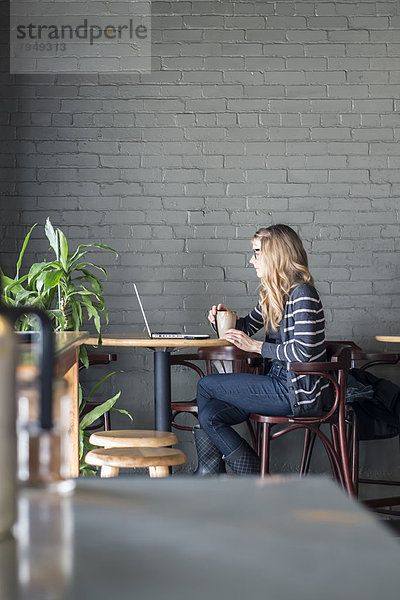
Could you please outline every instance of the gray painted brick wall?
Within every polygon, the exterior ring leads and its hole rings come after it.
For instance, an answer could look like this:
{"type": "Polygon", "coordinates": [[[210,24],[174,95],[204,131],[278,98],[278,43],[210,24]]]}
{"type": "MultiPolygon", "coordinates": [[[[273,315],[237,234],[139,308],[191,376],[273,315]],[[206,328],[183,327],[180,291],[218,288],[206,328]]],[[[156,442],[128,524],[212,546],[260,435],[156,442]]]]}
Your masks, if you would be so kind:
{"type": "MultiPolygon", "coordinates": [[[[1,262],[9,271],[24,233],[33,222],[44,223],[46,216],[63,229],[73,244],[95,240],[113,245],[120,252],[117,259],[108,254],[95,257],[108,267],[109,279],[105,286],[110,315],[109,331],[134,330],[143,326],[130,283],[137,280],[155,327],[185,323],[191,329],[209,331],[204,317],[211,302],[221,301],[242,312],[255,303],[257,280],[249,263],[249,239],[258,226],[285,221],[297,229],[304,240],[326,310],[329,337],[354,339],[367,348],[379,348],[373,336],[398,329],[400,318],[399,250],[400,188],[399,174],[400,14],[399,2],[363,1],[195,1],[153,1],[153,72],[145,75],[108,74],[36,76],[2,74],[0,181],[1,262]]],[[[125,405],[134,413],[136,426],[152,426],[151,357],[148,353],[120,351],[120,363],[126,371],[113,386],[123,388],[125,405]]],[[[41,227],[37,229],[26,257],[26,264],[46,249],[41,227]]],[[[186,379],[182,372],[174,385],[183,393],[186,379]]],[[[190,447],[191,439],[182,437],[183,446],[190,447]]]]}

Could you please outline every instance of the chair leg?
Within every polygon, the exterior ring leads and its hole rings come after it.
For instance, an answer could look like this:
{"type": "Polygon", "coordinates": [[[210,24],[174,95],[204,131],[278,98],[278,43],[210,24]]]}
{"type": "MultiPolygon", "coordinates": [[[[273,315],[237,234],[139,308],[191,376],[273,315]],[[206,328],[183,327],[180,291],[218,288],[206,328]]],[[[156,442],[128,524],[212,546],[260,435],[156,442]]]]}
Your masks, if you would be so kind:
{"type": "Polygon", "coordinates": [[[256,440],[257,444],[256,451],[259,456],[261,455],[261,447],[262,437],[261,424],[258,422],[256,422],[256,440]]]}
{"type": "Polygon", "coordinates": [[[343,414],[339,416],[339,426],[338,426],[340,453],[339,455],[343,471],[344,480],[345,484],[345,488],[350,495],[354,496],[355,494],[350,466],[346,432],[346,425],[344,420],[344,416],[343,414]]]}
{"type": "Polygon", "coordinates": [[[359,484],[359,442],[358,435],[359,437],[357,416],[354,410],[349,410],[346,416],[348,447],[351,451],[350,457],[351,459],[351,474],[355,495],[358,496],[359,484]]]}
{"type": "Polygon", "coordinates": [[[169,467],[167,466],[156,466],[152,467],[149,467],[149,474],[150,478],[159,478],[168,477],[170,473],[169,472],[169,467]]]}
{"type": "MultiPolygon", "coordinates": [[[[340,447],[338,431],[337,426],[332,423],[330,427],[331,433],[332,445],[334,450],[335,456],[341,459],[340,447]]],[[[340,482],[343,487],[345,487],[344,475],[343,474],[342,464],[339,465],[339,463],[337,460],[336,471],[332,468],[334,475],[336,472],[336,479],[340,482]]]]}
{"type": "Polygon", "coordinates": [[[101,467],[101,472],[100,474],[101,478],[106,478],[117,477],[119,474],[119,468],[117,467],[107,466],[105,465],[101,467]]]}
{"type": "Polygon", "coordinates": [[[358,496],[359,486],[359,432],[357,415],[354,412],[353,416],[354,424],[353,422],[352,454],[352,464],[353,482],[355,494],[358,496]]]}
{"type": "Polygon", "coordinates": [[[262,423],[262,427],[261,452],[261,477],[263,478],[268,475],[270,471],[269,467],[270,457],[270,431],[271,427],[269,423],[262,423]]]}
{"type": "Polygon", "coordinates": [[[345,488],[345,483],[341,460],[341,456],[338,450],[339,446],[337,431],[334,425],[330,425],[331,437],[331,442],[327,437],[320,429],[318,424],[310,428],[310,432],[314,438],[309,445],[308,455],[306,458],[304,474],[308,472],[309,464],[313,447],[316,439],[318,437],[322,444],[327,454],[333,475],[340,483],[345,488]]]}
{"type": "Polygon", "coordinates": [[[308,473],[312,454],[316,438],[316,434],[307,428],[305,431],[302,456],[300,466],[300,475],[304,475],[308,473]]]}
{"type": "Polygon", "coordinates": [[[112,427],[111,426],[111,416],[110,411],[107,411],[104,415],[104,430],[107,431],[111,431],[112,427]]]}

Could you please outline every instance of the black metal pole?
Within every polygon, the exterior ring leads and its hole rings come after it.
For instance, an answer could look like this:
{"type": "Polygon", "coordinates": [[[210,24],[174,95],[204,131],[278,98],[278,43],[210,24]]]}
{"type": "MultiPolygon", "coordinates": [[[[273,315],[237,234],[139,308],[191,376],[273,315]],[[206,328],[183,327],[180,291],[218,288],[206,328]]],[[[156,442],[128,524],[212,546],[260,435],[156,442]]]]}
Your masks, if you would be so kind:
{"type": "Polygon", "coordinates": [[[171,385],[170,362],[170,352],[163,349],[154,351],[154,391],[155,429],[162,431],[171,431],[171,385]]]}

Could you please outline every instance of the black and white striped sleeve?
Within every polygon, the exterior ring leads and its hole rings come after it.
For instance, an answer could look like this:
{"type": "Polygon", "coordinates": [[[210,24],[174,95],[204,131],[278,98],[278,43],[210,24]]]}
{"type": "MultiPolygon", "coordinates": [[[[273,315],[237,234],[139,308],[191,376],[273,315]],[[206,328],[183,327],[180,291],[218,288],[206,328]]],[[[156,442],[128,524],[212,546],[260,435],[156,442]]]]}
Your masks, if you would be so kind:
{"type": "Polygon", "coordinates": [[[264,326],[264,322],[262,317],[261,310],[259,304],[245,317],[238,318],[235,328],[245,332],[247,335],[252,336],[264,326]]]}
{"type": "Polygon", "coordinates": [[[283,342],[275,345],[267,342],[263,344],[262,351],[263,357],[276,359],[287,362],[305,362],[314,361],[325,358],[325,323],[323,307],[317,292],[312,286],[304,285],[295,289],[287,303],[282,326],[282,336],[283,342]]]}

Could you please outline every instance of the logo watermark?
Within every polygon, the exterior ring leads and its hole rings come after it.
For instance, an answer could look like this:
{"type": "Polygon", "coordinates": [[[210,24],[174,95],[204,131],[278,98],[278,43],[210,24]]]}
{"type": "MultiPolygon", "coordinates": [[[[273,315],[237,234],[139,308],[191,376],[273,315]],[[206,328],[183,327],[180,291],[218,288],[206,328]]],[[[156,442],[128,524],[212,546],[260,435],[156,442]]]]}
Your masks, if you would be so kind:
{"type": "Polygon", "coordinates": [[[33,0],[29,1],[11,0],[10,5],[10,73],[31,73],[146,72],[151,71],[151,25],[150,0],[135,0],[106,2],[94,0],[83,1],[33,0]]]}

